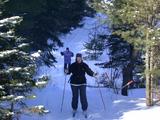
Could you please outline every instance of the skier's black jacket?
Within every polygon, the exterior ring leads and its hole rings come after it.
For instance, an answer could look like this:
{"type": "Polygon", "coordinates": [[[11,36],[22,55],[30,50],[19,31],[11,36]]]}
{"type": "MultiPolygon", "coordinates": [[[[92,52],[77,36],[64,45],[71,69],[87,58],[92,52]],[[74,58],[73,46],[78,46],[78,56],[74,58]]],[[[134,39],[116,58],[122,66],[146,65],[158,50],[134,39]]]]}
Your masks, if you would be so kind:
{"type": "Polygon", "coordinates": [[[68,74],[72,73],[71,77],[70,78],[70,83],[73,84],[85,84],[86,83],[86,79],[85,74],[86,73],[91,76],[95,75],[94,74],[94,73],[89,67],[86,63],[82,62],[80,63],[74,62],[74,64],[73,62],[69,68],[69,70],[68,74]]]}

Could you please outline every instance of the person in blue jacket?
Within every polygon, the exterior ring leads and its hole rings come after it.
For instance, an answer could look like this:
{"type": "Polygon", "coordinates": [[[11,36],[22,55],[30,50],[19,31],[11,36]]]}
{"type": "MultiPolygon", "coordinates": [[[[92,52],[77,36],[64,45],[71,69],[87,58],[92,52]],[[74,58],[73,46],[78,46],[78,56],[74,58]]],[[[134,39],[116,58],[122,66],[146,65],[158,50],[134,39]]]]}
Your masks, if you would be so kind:
{"type": "Polygon", "coordinates": [[[72,58],[74,56],[73,52],[70,51],[69,48],[66,48],[66,50],[62,52],[61,53],[62,56],[64,56],[64,70],[68,69],[71,64],[71,56],[72,58]]]}

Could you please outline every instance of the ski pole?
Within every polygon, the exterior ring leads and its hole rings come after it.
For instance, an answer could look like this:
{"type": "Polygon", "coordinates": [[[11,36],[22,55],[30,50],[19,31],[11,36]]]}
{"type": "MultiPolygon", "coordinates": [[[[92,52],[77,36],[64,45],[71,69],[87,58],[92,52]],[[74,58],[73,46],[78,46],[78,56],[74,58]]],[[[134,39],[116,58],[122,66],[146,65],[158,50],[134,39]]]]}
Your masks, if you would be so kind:
{"type": "Polygon", "coordinates": [[[122,87],[121,89],[125,88],[125,87],[130,85],[130,84],[134,82],[135,81],[131,80],[123,86],[122,87]]]}
{"type": "Polygon", "coordinates": [[[62,100],[61,107],[61,111],[62,113],[64,99],[65,95],[66,82],[66,77],[67,75],[65,73],[65,79],[63,91],[62,100]]]}
{"type": "Polygon", "coordinates": [[[95,76],[95,78],[97,83],[98,83],[98,87],[101,98],[104,109],[106,112],[106,108],[105,104],[101,90],[99,85],[98,80],[95,76]]]}

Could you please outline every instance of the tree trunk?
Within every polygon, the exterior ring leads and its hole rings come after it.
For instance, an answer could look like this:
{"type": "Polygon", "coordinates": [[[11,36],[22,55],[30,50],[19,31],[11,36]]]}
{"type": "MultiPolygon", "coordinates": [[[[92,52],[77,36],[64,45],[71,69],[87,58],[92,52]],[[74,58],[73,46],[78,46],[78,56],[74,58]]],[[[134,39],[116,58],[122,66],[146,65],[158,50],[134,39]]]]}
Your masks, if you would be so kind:
{"type": "Polygon", "coordinates": [[[146,105],[149,106],[151,105],[151,93],[150,90],[151,92],[151,87],[150,74],[149,72],[150,68],[150,56],[149,58],[150,54],[149,47],[146,51],[146,73],[145,71],[146,79],[146,105]]]}
{"type": "MultiPolygon", "coordinates": [[[[130,45],[130,59],[128,65],[124,67],[122,71],[123,77],[123,81],[122,86],[126,85],[130,80],[133,80],[133,75],[134,61],[134,53],[133,55],[134,51],[133,47],[134,46],[130,45]]],[[[123,88],[121,92],[122,95],[127,96],[128,96],[128,86],[127,86],[123,88]]]]}
{"type": "MultiPolygon", "coordinates": [[[[132,73],[133,69],[131,68],[133,68],[131,63],[129,63],[125,68],[124,66],[122,73],[123,71],[122,75],[123,73],[123,81],[122,86],[125,86],[129,81],[133,79],[133,74],[132,73]]],[[[121,92],[122,95],[127,96],[128,96],[128,86],[127,86],[123,88],[121,92]]]]}
{"type": "MultiPolygon", "coordinates": [[[[124,67],[122,71],[123,77],[123,81],[122,85],[123,87],[126,83],[127,85],[128,79],[128,71],[127,67],[124,67]]],[[[127,96],[128,96],[128,86],[127,86],[123,88],[121,92],[122,95],[127,96]]]]}
{"type": "MultiPolygon", "coordinates": [[[[153,54],[152,50],[150,46],[147,46],[146,49],[146,57],[145,55],[146,59],[146,64],[145,62],[146,66],[146,69],[145,73],[146,79],[146,105],[148,106],[152,106],[153,104],[153,95],[152,91],[153,85],[153,76],[151,74],[152,69],[153,65],[152,61],[153,63],[153,54]]],[[[146,39],[148,42],[148,36],[149,34],[146,35],[146,39]]]]}
{"type": "Polygon", "coordinates": [[[152,72],[153,72],[154,68],[153,64],[154,66],[153,60],[154,62],[153,58],[154,60],[153,56],[154,57],[153,53],[154,55],[153,46],[151,49],[150,63],[150,70],[151,72],[150,77],[151,83],[150,81],[151,85],[151,92],[150,90],[151,94],[150,92],[151,96],[151,99],[150,97],[151,101],[151,105],[153,105],[153,91],[154,87],[153,84],[154,86],[153,80],[154,82],[154,76],[152,72]]]}

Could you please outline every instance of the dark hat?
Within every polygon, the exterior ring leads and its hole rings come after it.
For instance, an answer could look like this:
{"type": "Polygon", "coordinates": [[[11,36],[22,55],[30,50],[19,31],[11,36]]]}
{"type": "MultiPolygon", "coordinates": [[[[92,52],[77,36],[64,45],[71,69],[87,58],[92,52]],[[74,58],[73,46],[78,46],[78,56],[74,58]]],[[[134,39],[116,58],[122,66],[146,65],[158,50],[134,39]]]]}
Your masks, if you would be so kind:
{"type": "Polygon", "coordinates": [[[82,57],[82,54],[81,53],[77,53],[76,56],[77,57],[82,57]]]}

